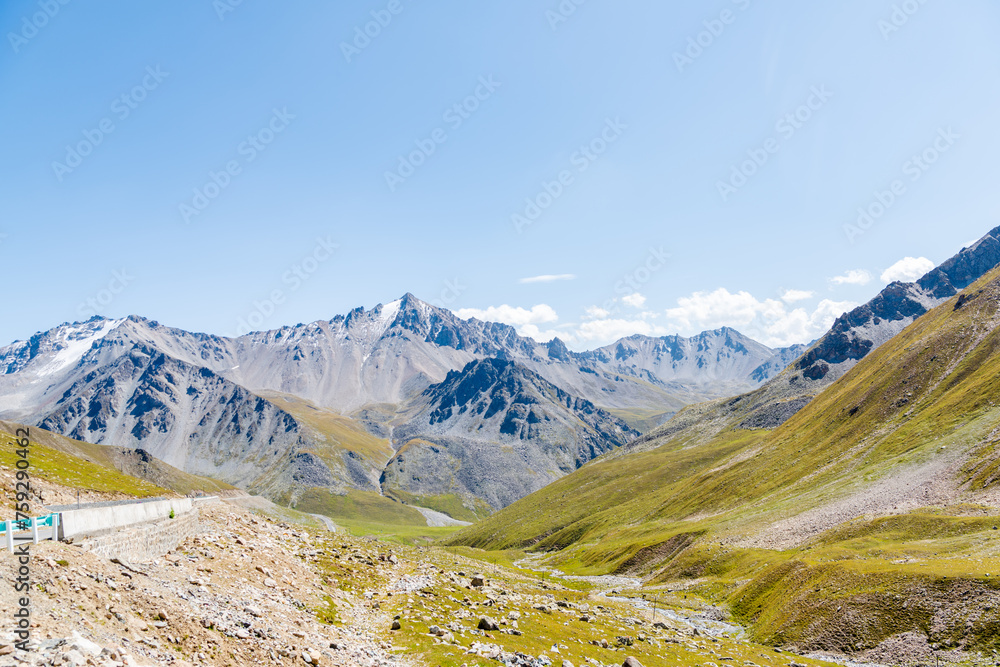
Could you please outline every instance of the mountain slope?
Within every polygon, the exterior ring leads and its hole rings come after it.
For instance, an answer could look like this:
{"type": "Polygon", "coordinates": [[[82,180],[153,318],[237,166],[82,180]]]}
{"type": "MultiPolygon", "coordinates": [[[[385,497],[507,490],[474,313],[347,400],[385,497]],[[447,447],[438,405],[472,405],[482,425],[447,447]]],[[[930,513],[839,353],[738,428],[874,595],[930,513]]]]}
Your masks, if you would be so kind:
{"type": "MultiPolygon", "coordinates": [[[[115,470],[125,475],[143,480],[159,487],[182,494],[201,493],[209,495],[234,491],[233,486],[209,478],[188,474],[155,458],[145,451],[105,446],[71,439],[36,427],[30,427],[31,442],[51,450],[69,455],[80,461],[115,470]]],[[[0,420],[0,433],[16,438],[22,425],[0,420]]]]}
{"type": "MultiPolygon", "coordinates": [[[[0,417],[40,425],[70,437],[129,448],[141,448],[189,472],[216,475],[219,479],[293,503],[307,489],[379,492],[387,478],[396,494],[452,495],[498,507],[624,442],[629,427],[600,428],[616,417],[648,430],[686,405],[764,385],[747,394],[686,408],[668,423],[629,444],[628,452],[654,447],[665,439],[703,442],[728,429],[775,428],[871,350],[996,260],[1000,251],[996,230],[913,285],[892,284],[870,303],[846,315],[794,365],[781,371],[803,348],[770,349],[726,328],[689,338],[633,336],[596,350],[575,354],[557,339],[543,345],[519,335],[507,325],[462,319],[410,296],[370,310],[358,309],[332,320],[256,333],[232,339],[172,329],[138,317],[66,325],[0,349],[0,417]],[[589,423],[569,413],[547,422],[544,437],[555,449],[536,446],[542,437],[516,438],[523,450],[515,455],[504,423],[469,423],[461,416],[434,425],[421,410],[434,397],[424,393],[440,384],[460,382],[449,374],[476,371],[484,359],[500,359],[538,377],[529,381],[537,400],[557,404],[565,393],[608,413],[589,423]],[[503,488],[490,470],[516,470],[517,484],[503,488]],[[418,484],[414,466],[425,469],[418,484]]],[[[540,432],[541,426],[531,424],[525,432],[540,432]]]]}
{"type": "Polygon", "coordinates": [[[751,392],[686,407],[672,419],[629,444],[627,451],[649,450],[666,440],[682,440],[689,444],[703,442],[728,429],[776,428],[796,413],[868,354],[895,336],[928,310],[938,305],[975,281],[1000,263],[1000,226],[913,283],[893,282],[867,303],[839,317],[829,331],[774,377],[751,392]]]}
{"type": "Polygon", "coordinates": [[[640,374],[664,380],[703,383],[714,381],[745,383],[747,377],[754,376],[763,382],[772,376],[771,368],[780,366],[779,370],[805,350],[806,346],[798,345],[787,348],[772,349],[749,338],[728,326],[712,331],[707,331],[690,338],[675,335],[656,338],[640,335],[635,335],[624,338],[611,345],[580,354],[579,358],[606,364],[610,370],[640,374]]]}
{"type": "MultiPolygon", "coordinates": [[[[858,478],[937,458],[937,438],[959,438],[970,470],[979,470],[980,488],[993,478],[987,472],[992,454],[989,435],[1000,420],[992,379],[1000,369],[997,309],[1000,302],[1000,270],[992,271],[958,298],[952,298],[881,347],[775,430],[728,427],[697,441],[689,441],[687,431],[649,443],[645,450],[622,452],[590,464],[455,538],[496,546],[527,545],[542,535],[552,535],[546,543],[561,544],[560,529],[574,534],[600,525],[627,524],[642,517],[681,520],[696,514],[714,514],[746,509],[746,504],[766,497],[768,505],[800,513],[839,488],[850,490],[858,478]],[[560,503],[560,512],[549,511],[546,496],[561,497],[577,487],[589,494],[573,503],[560,503]],[[536,503],[538,524],[531,524],[522,504],[536,503]],[[601,521],[601,508],[618,514],[614,522],[601,521]],[[504,517],[521,528],[512,532],[504,517]],[[490,536],[507,536],[495,544],[490,536]],[[656,489],[651,499],[640,494],[656,489]]],[[[971,475],[954,477],[956,488],[978,477],[971,475]]],[[[759,507],[752,516],[763,517],[759,507]]]]}
{"type": "Polygon", "coordinates": [[[192,366],[149,348],[137,345],[111,363],[92,371],[69,387],[49,409],[38,425],[42,428],[80,440],[147,451],[167,463],[194,474],[205,475],[277,498],[285,497],[299,487],[323,486],[344,491],[350,482],[359,487],[377,488],[377,472],[354,458],[345,450],[331,457],[294,417],[270,402],[204,368],[192,366]]]}
{"type": "Polygon", "coordinates": [[[580,398],[574,397],[518,363],[495,358],[471,362],[463,370],[450,372],[444,381],[425,390],[403,423],[394,426],[393,437],[399,448],[383,475],[382,486],[388,492],[424,495],[454,494],[470,499],[478,497],[498,509],[575,469],[599,455],[621,445],[638,434],[620,420],[580,398]]]}
{"type": "Polygon", "coordinates": [[[983,577],[1000,565],[1000,545],[990,530],[1000,516],[1000,410],[995,378],[1000,374],[1000,269],[995,269],[870,353],[795,415],[773,430],[726,428],[693,445],[684,437],[660,440],[657,447],[592,463],[453,536],[451,543],[495,549],[529,546],[562,550],[555,560],[588,573],[614,571],[643,573],[661,582],[707,577],[705,593],[725,599],[761,638],[818,649],[872,650],[895,634],[915,630],[927,641],[969,648],[997,641],[987,629],[1000,621],[997,612],[970,622],[968,600],[997,598],[997,581],[983,577]],[[918,619],[934,615],[934,604],[949,611],[931,627],[918,619]],[[873,585],[889,592],[884,600],[865,597],[873,585]],[[914,615],[899,615],[900,599],[913,606],[914,615]],[[918,557],[924,568],[900,565],[918,557]],[[961,518],[989,516],[979,523],[961,518]]]}
{"type": "Polygon", "coordinates": [[[972,246],[963,249],[954,256],[930,271],[914,283],[893,282],[871,301],[839,317],[829,332],[820,339],[793,367],[808,380],[819,380],[831,375],[835,380],[872,350],[891,338],[922,314],[964,289],[1000,263],[1000,227],[996,227],[972,246]]]}

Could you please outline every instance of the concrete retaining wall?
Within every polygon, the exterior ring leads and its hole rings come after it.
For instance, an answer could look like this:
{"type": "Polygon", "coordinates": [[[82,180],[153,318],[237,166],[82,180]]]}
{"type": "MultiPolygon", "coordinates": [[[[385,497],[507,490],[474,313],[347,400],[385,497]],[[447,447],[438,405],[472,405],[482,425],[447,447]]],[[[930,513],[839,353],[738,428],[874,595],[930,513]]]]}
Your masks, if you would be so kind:
{"type": "Polygon", "coordinates": [[[101,535],[84,539],[79,543],[83,548],[107,559],[117,558],[126,562],[139,563],[153,560],[174,549],[187,538],[197,535],[200,531],[199,512],[196,508],[182,513],[178,513],[174,519],[167,518],[105,533],[101,535]]]}
{"type": "Polygon", "coordinates": [[[191,498],[180,498],[152,502],[106,507],[88,508],[61,512],[60,539],[71,539],[95,536],[126,527],[168,518],[172,509],[177,517],[192,511],[193,504],[191,498]]]}

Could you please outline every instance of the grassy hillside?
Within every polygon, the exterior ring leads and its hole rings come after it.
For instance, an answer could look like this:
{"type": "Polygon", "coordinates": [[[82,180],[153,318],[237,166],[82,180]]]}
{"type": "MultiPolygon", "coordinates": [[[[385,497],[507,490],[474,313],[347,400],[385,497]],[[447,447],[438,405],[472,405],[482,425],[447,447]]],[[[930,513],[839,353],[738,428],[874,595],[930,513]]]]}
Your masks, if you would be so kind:
{"type": "MultiPolygon", "coordinates": [[[[455,528],[430,528],[424,516],[408,505],[417,505],[447,513],[457,518],[472,521],[478,518],[475,513],[465,508],[458,496],[413,496],[402,493],[393,493],[383,496],[371,491],[352,490],[341,496],[327,489],[313,488],[304,491],[301,496],[294,499],[294,507],[301,511],[326,515],[357,535],[377,535],[410,542],[437,539],[454,532],[455,528]]],[[[294,396],[265,391],[265,398],[290,414],[311,429],[312,452],[334,467],[342,465],[342,451],[351,452],[361,458],[373,472],[375,480],[394,453],[389,441],[372,435],[353,419],[294,396]]]]}
{"type": "MultiPolygon", "coordinates": [[[[320,407],[309,401],[295,396],[273,392],[260,392],[263,397],[291,415],[304,426],[304,436],[309,445],[300,451],[313,454],[319,458],[332,470],[347,473],[345,467],[346,455],[356,463],[374,489],[377,484],[382,471],[394,452],[388,440],[371,435],[356,421],[332,410],[320,407]]],[[[315,498],[300,497],[301,489],[289,487],[287,495],[281,499],[281,503],[315,502],[315,498]]],[[[351,518],[348,516],[331,514],[327,511],[318,511],[339,520],[351,518]]],[[[328,507],[340,507],[339,503],[323,503],[328,507]]],[[[309,496],[309,490],[304,495],[309,496]]]]}
{"type": "Polygon", "coordinates": [[[462,498],[455,494],[424,495],[412,494],[397,490],[386,490],[386,496],[412,506],[417,506],[437,511],[446,514],[455,519],[473,523],[493,512],[492,508],[484,502],[479,501],[474,504],[474,509],[470,509],[462,498]]]}
{"type": "Polygon", "coordinates": [[[424,516],[414,508],[397,501],[372,492],[352,490],[343,495],[338,495],[325,488],[310,488],[304,493],[295,506],[295,510],[312,514],[321,514],[332,518],[340,526],[359,536],[376,536],[391,540],[413,544],[426,543],[446,537],[455,531],[457,527],[429,527],[424,516]]]}
{"type": "MultiPolygon", "coordinates": [[[[32,479],[40,479],[75,489],[95,491],[100,493],[123,494],[138,497],[152,497],[172,494],[170,490],[122,473],[112,467],[82,459],[34,440],[36,429],[31,429],[31,444],[28,449],[29,473],[32,479]]],[[[18,447],[15,437],[5,432],[0,432],[0,465],[13,471],[19,458],[15,451],[18,447]]]]}
{"type": "Polygon", "coordinates": [[[328,409],[319,407],[307,400],[292,395],[269,392],[262,392],[262,396],[313,430],[317,441],[316,454],[322,458],[339,457],[339,452],[345,450],[357,454],[375,468],[382,469],[394,453],[388,440],[378,438],[370,434],[359,424],[350,418],[328,409]]]}
{"type": "Polygon", "coordinates": [[[996,550],[978,551],[931,527],[963,525],[958,518],[929,521],[926,506],[953,507],[965,500],[967,511],[988,516],[976,531],[992,538],[995,522],[994,493],[1000,473],[996,448],[1000,438],[1000,413],[995,382],[1000,373],[998,318],[1000,271],[994,270],[953,299],[925,315],[866,358],[776,430],[743,429],[733,423],[698,425],[699,408],[678,415],[685,428],[661,427],[662,436],[638,452],[597,461],[453,536],[449,543],[496,550],[528,547],[560,550],[553,560],[581,573],[630,572],[652,576],[655,580],[698,579],[708,595],[732,603],[734,611],[770,641],[819,641],[825,589],[816,582],[837,580],[843,608],[866,608],[874,626],[865,626],[861,640],[850,633],[822,640],[852,648],[895,634],[901,626],[925,628],[915,615],[901,624],[883,623],[888,599],[855,599],[844,592],[852,587],[903,598],[937,586],[994,587],[984,574],[1000,572],[996,550]],[[866,536],[845,532],[848,522],[895,514],[909,528],[894,536],[881,525],[859,528],[866,536]],[[935,555],[914,572],[879,554],[913,554],[928,549],[935,555]],[[804,619],[792,615],[789,606],[815,610],[804,619]]]}
{"type": "MultiPolygon", "coordinates": [[[[161,489],[165,489],[185,495],[193,491],[199,491],[209,495],[236,489],[226,483],[187,473],[150,456],[138,455],[132,450],[78,441],[35,427],[30,427],[31,441],[46,448],[95,465],[99,467],[114,470],[128,477],[139,478],[161,489]]],[[[0,434],[11,436],[23,425],[0,420],[0,434]]]]}
{"type": "Polygon", "coordinates": [[[637,408],[633,409],[617,408],[606,408],[607,412],[624,421],[631,427],[642,433],[648,432],[659,426],[668,420],[676,413],[673,411],[664,412],[663,410],[655,408],[637,408]]]}

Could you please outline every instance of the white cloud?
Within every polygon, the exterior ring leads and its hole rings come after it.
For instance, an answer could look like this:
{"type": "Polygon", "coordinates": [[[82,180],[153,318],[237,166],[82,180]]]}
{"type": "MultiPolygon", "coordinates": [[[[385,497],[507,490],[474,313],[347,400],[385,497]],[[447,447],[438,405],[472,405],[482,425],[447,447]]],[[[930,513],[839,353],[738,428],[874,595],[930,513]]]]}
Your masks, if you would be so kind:
{"type": "Polygon", "coordinates": [[[559,281],[573,280],[577,277],[573,274],[557,274],[553,275],[547,274],[530,277],[522,278],[517,281],[522,284],[543,283],[559,281]]]}
{"type": "Polygon", "coordinates": [[[678,307],[666,310],[668,318],[682,329],[691,330],[696,329],[700,330],[713,329],[723,326],[744,327],[752,322],[761,312],[768,311],[776,312],[785,309],[779,301],[771,299],[761,302],[744,290],[734,294],[722,287],[712,292],[695,292],[691,296],[678,298],[678,307]]]}
{"type": "Polygon", "coordinates": [[[816,333],[821,334],[825,333],[839,316],[855,308],[860,304],[849,301],[836,301],[825,299],[818,304],[811,317],[817,329],[816,333]]]}
{"type": "Polygon", "coordinates": [[[830,282],[836,285],[850,284],[851,285],[864,285],[872,280],[872,275],[866,270],[855,269],[857,270],[850,270],[846,273],[842,275],[830,278],[830,282]]]}
{"type": "Polygon", "coordinates": [[[802,290],[789,289],[782,292],[780,299],[786,303],[792,303],[812,298],[815,294],[814,292],[802,290]]]}
{"type": "Polygon", "coordinates": [[[482,321],[502,322],[514,326],[519,334],[544,343],[557,336],[567,343],[581,349],[590,349],[613,342],[620,338],[635,334],[661,336],[672,332],[647,320],[656,318],[658,314],[645,311],[641,312],[633,319],[615,317],[606,309],[596,306],[587,307],[583,322],[556,324],[558,316],[555,310],[546,304],[538,304],[530,308],[516,307],[504,304],[483,309],[465,308],[454,311],[457,316],[463,319],[474,317],[482,321]]]}
{"type": "Polygon", "coordinates": [[[636,293],[624,296],[621,300],[627,305],[636,308],[640,308],[646,303],[646,297],[637,292],[636,293]]]}
{"type": "Polygon", "coordinates": [[[539,304],[527,309],[520,307],[513,307],[505,304],[500,306],[491,306],[485,309],[465,308],[454,311],[457,316],[462,319],[475,318],[484,321],[505,323],[517,327],[555,322],[559,319],[555,310],[546,304],[539,304]]]}
{"type": "MultiPolygon", "coordinates": [[[[664,316],[648,310],[624,316],[597,306],[588,307],[581,321],[561,324],[555,310],[546,304],[538,304],[528,308],[507,305],[493,306],[483,309],[465,308],[454,311],[457,316],[464,319],[472,317],[485,321],[501,322],[514,326],[519,334],[544,343],[557,336],[576,349],[591,349],[634,334],[661,336],[678,333],[689,337],[706,330],[729,326],[760,342],[773,347],[809,342],[826,332],[839,315],[854,307],[855,303],[823,299],[812,309],[792,308],[780,299],[759,300],[746,291],[731,293],[723,287],[711,292],[697,292],[679,299],[675,308],[667,309],[664,316]]],[[[790,296],[791,289],[782,296],[790,296]]]]}
{"type": "Polygon", "coordinates": [[[531,338],[539,342],[544,343],[548,342],[557,336],[566,341],[567,339],[572,340],[572,333],[569,334],[555,330],[542,330],[537,326],[533,324],[528,324],[517,327],[519,335],[531,338]]]}
{"type": "Polygon", "coordinates": [[[572,337],[573,342],[584,343],[589,343],[591,347],[610,343],[621,338],[636,334],[651,336],[662,336],[670,333],[666,328],[651,324],[643,320],[613,319],[599,319],[581,323],[576,329],[572,337]]]}
{"type": "Polygon", "coordinates": [[[896,281],[907,282],[911,282],[915,281],[934,268],[935,264],[929,259],[924,257],[917,258],[911,257],[905,257],[894,264],[883,272],[880,277],[883,282],[890,283],[896,281]]]}
{"type": "Polygon", "coordinates": [[[668,320],[684,335],[693,335],[705,330],[729,326],[769,346],[781,346],[808,342],[821,335],[830,327],[837,316],[854,307],[854,303],[823,300],[810,312],[803,308],[788,309],[784,302],[774,299],[759,300],[743,290],[734,294],[722,287],[712,292],[697,292],[688,297],[678,298],[678,307],[666,310],[668,320]]]}

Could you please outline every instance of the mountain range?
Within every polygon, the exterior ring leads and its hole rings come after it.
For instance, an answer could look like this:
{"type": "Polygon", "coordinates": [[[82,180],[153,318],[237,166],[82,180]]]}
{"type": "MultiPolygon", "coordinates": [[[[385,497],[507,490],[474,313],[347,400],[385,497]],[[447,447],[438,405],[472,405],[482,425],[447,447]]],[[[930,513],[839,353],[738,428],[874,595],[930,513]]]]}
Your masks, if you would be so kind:
{"type": "Polygon", "coordinates": [[[369,310],[358,308],[332,319],[229,338],[171,328],[137,316],[64,324],[0,349],[0,418],[40,427],[77,440],[141,450],[191,474],[206,475],[294,506],[306,493],[339,496],[364,494],[430,506],[453,497],[478,517],[505,506],[602,456],[620,456],[657,447],[665,438],[691,443],[704,442],[729,429],[777,428],[862,359],[929,310],[972,283],[1000,261],[1000,227],[913,283],[892,283],[868,303],[842,315],[816,344],[771,349],[727,327],[688,338],[632,336],[590,351],[573,352],[559,338],[542,344],[503,324],[462,318],[409,295],[369,310]]]}
{"type": "Polygon", "coordinates": [[[64,324],[0,349],[0,418],[31,424],[78,440],[142,450],[189,473],[209,476],[293,505],[307,489],[320,489],[332,494],[369,493],[391,497],[457,495],[467,507],[497,509],[573,470],[594,457],[622,445],[689,404],[753,388],[778,372],[806,346],[770,349],[727,327],[690,338],[633,336],[588,352],[572,352],[558,339],[543,344],[517,334],[512,326],[459,317],[409,295],[369,310],[359,308],[333,319],[228,338],[171,328],[137,316],[64,324]]]}
{"type": "Polygon", "coordinates": [[[727,327],[689,338],[632,336],[594,350],[574,353],[559,339],[541,344],[502,324],[463,319],[411,296],[321,322],[228,338],[177,330],[137,316],[64,324],[0,349],[0,420],[0,431],[8,434],[25,422],[44,446],[46,470],[68,480],[78,467],[105,490],[130,483],[134,492],[236,493],[231,484],[307,512],[323,512],[351,530],[442,536],[450,546],[493,551],[483,559],[508,558],[511,549],[544,552],[545,563],[578,575],[626,574],[667,593],[721,604],[756,643],[849,654],[864,664],[903,654],[927,658],[943,651],[990,653],[999,649],[1000,597],[996,507],[1000,506],[1000,418],[995,383],[1000,367],[1000,238],[999,227],[912,283],[892,282],[870,301],[840,316],[827,333],[809,346],[770,349],[727,327]]]}

